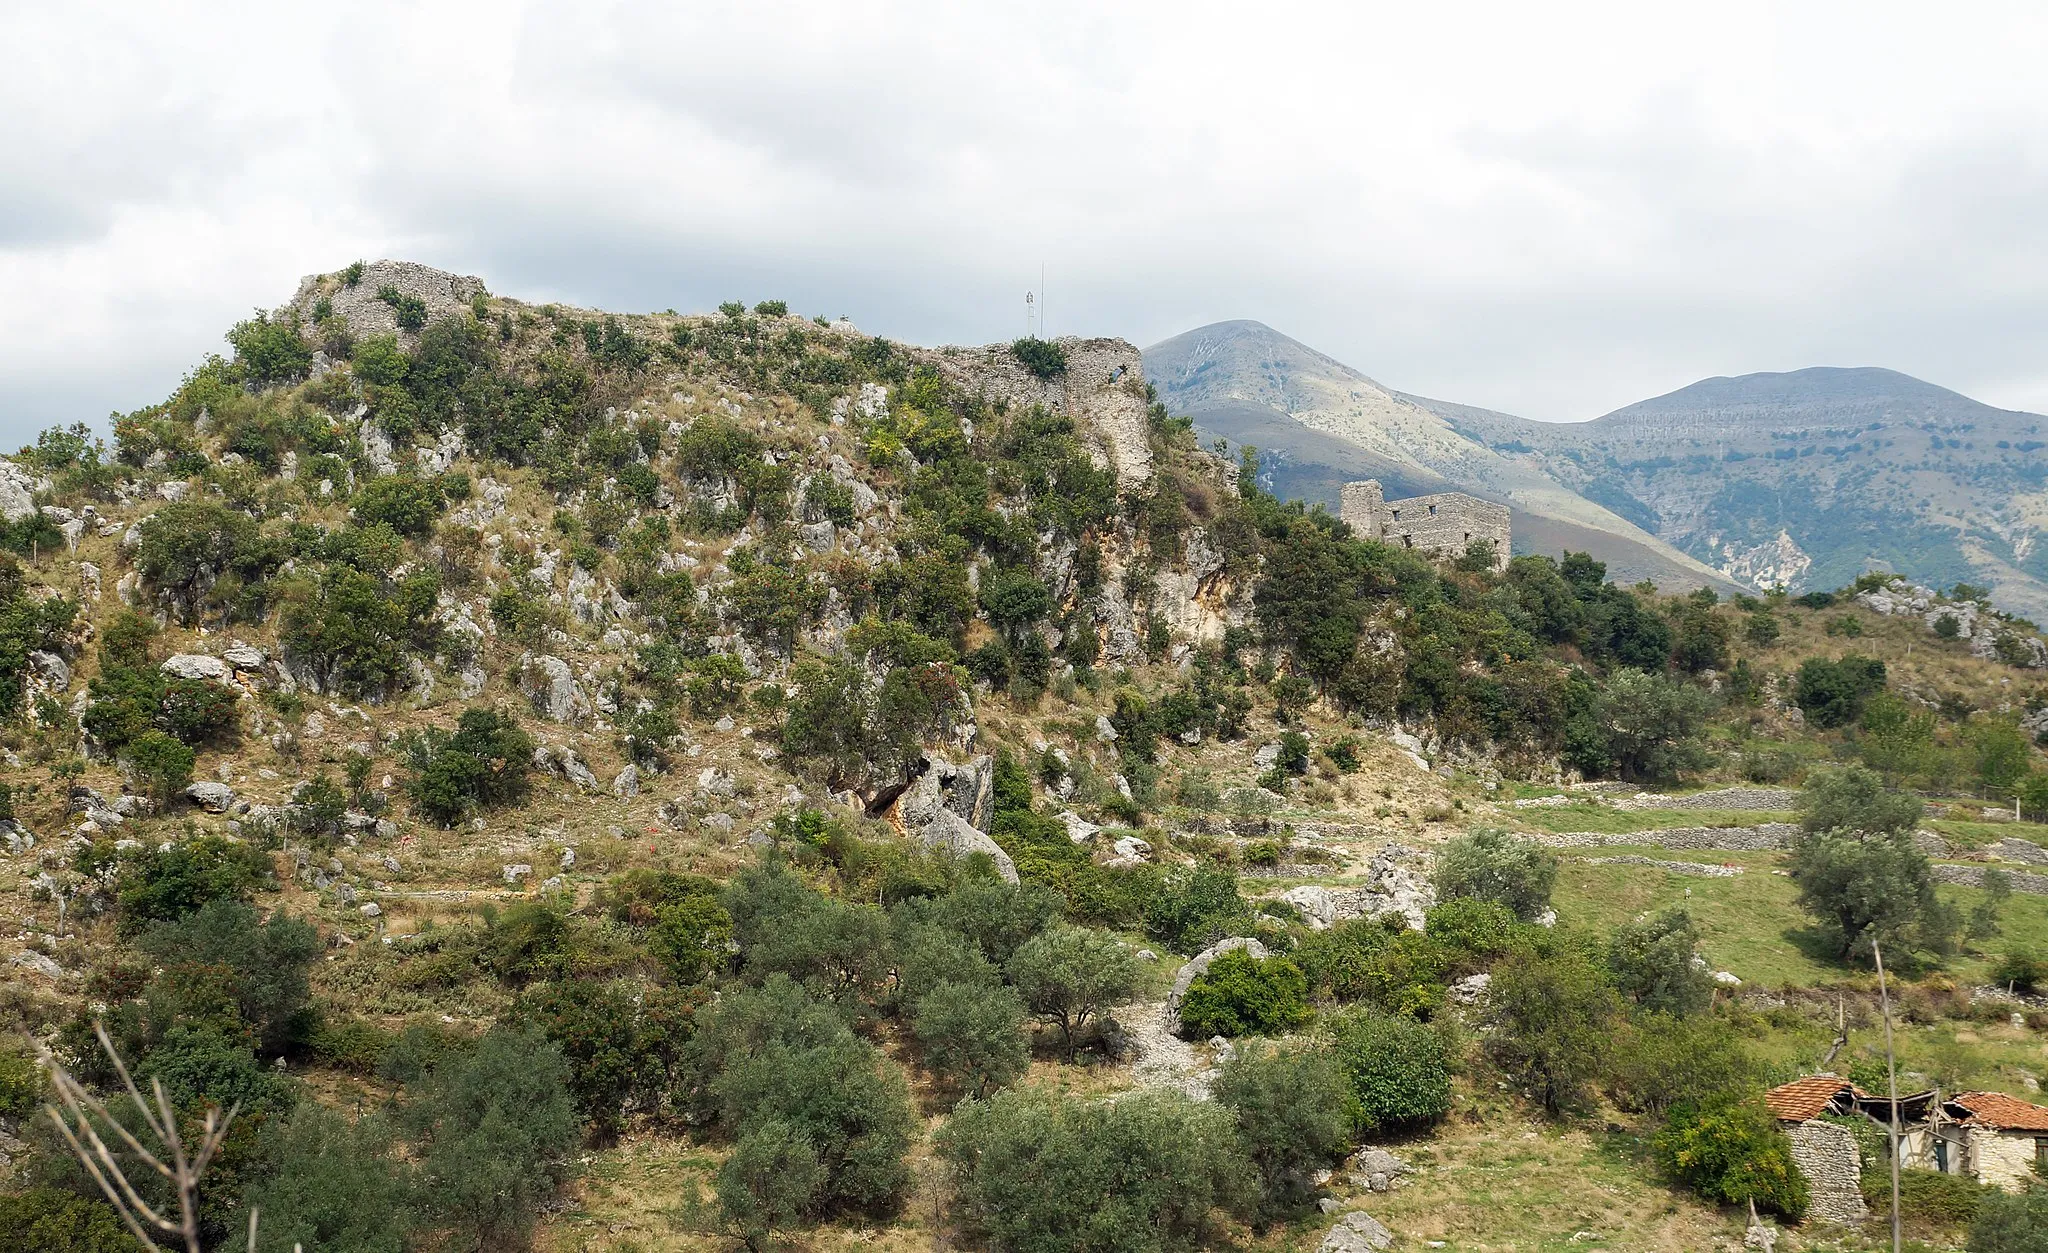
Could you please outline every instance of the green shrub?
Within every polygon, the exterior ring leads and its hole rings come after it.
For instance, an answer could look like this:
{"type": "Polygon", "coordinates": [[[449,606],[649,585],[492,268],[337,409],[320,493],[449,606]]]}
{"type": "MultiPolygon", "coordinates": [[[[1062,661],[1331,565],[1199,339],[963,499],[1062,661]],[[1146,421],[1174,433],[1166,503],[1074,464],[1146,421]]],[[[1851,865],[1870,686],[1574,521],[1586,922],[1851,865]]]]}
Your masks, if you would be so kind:
{"type": "Polygon", "coordinates": [[[427,307],[421,298],[402,293],[394,286],[388,284],[378,289],[377,298],[392,308],[399,326],[404,330],[416,332],[425,327],[427,320],[427,307]]]}
{"type": "Polygon", "coordinates": [[[1067,356],[1064,347],[1055,342],[1033,337],[1017,339],[1011,346],[1012,356],[1031,373],[1042,380],[1049,380],[1065,373],[1068,367],[1067,356]]]}
{"type": "Polygon", "coordinates": [[[288,1111],[297,1101],[296,1081],[260,1062],[246,1043],[213,1027],[173,1026],[134,1067],[136,1081],[146,1090],[152,1080],[161,1083],[174,1107],[191,1112],[212,1106],[224,1110],[238,1106],[245,1115],[288,1111]]]}
{"type": "Polygon", "coordinates": [[[241,1021],[247,1024],[264,1050],[274,1054],[288,1051],[311,1038],[316,1020],[311,1004],[309,969],[324,946],[312,925],[280,913],[259,924],[256,908],[235,899],[214,898],[180,919],[155,924],[139,938],[138,947],[162,960],[223,966],[233,974],[231,986],[241,1021]]]}
{"type": "Polygon", "coordinates": [[[124,928],[137,932],[151,923],[177,921],[215,900],[247,901],[272,872],[268,857],[255,848],[219,836],[203,835],[162,846],[144,845],[123,867],[116,895],[124,928]]]}
{"type": "Polygon", "coordinates": [[[1306,980],[1298,966],[1284,957],[1257,958],[1240,949],[1221,954],[1189,987],[1180,1006],[1181,1034],[1194,1040],[1216,1036],[1279,1035],[1302,1024],[1309,1016],[1306,980]]]}
{"type": "Polygon", "coordinates": [[[312,350],[301,337],[296,314],[275,322],[264,312],[258,311],[253,318],[236,324],[225,337],[235,350],[235,359],[247,380],[261,385],[288,383],[303,377],[311,365],[312,350]]]}
{"type": "Polygon", "coordinates": [[[725,1220],[749,1250],[769,1249],[774,1233],[796,1227],[815,1210],[827,1182],[827,1172],[808,1136],[782,1120],[766,1120],[741,1135],[717,1174],[714,1187],[725,1220]]]}
{"type": "Polygon", "coordinates": [[[1517,1081],[1552,1114],[1559,1114],[1582,1107],[1587,1101],[1620,1016],[1620,1001],[1603,972],[1579,953],[1563,949],[1549,956],[1514,954],[1496,966],[1488,993],[1488,1014],[1491,1031],[1485,1046],[1497,1065],[1517,1081]]]}
{"type": "Polygon", "coordinates": [[[1522,839],[1498,829],[1482,828],[1452,839],[1440,853],[1435,881],[1441,898],[1465,897],[1502,904],[1523,921],[1535,920],[1548,906],[1558,867],[1557,856],[1533,840],[1522,839]]]}
{"type": "Polygon", "coordinates": [[[475,808],[499,806],[519,801],[526,793],[534,743],[509,714],[474,707],[464,711],[453,734],[436,730],[423,732],[405,746],[405,757],[414,774],[407,788],[414,803],[426,817],[449,827],[475,808]]]}
{"type": "Polygon", "coordinates": [[[1335,1164],[1347,1151],[1356,1117],[1353,1098],[1342,1070],[1326,1050],[1297,1049],[1242,1054],[1225,1063],[1214,1089],[1214,1099],[1233,1113],[1242,1147],[1256,1166],[1260,1182],[1260,1217],[1270,1220],[1293,1216],[1308,1210],[1314,1195],[1313,1171],[1335,1164]]]}
{"type": "Polygon", "coordinates": [[[566,1154],[576,1146],[578,1124],[568,1086],[569,1070],[558,1049],[535,1030],[498,1026],[487,1033],[469,1055],[450,1058],[423,1077],[399,1117],[420,1141],[416,1158],[420,1197],[435,1219],[451,1227],[462,1244],[479,1249],[517,1247],[531,1228],[539,1204],[550,1195],[566,1173],[566,1154]]]}
{"type": "Polygon", "coordinates": [[[2029,951],[2013,950],[2003,955],[1993,969],[1991,978],[1994,984],[2008,987],[2015,991],[2032,994],[2048,982],[2048,961],[2029,951]]]}
{"type": "Polygon", "coordinates": [[[758,315],[766,317],[781,317],[788,315],[788,306],[786,302],[781,300],[764,300],[754,305],[754,312],[758,315]]]}
{"type": "Polygon", "coordinates": [[[1629,921],[1616,928],[1610,943],[1608,961],[1619,991],[1643,1009],[1680,1017],[1704,1011],[1711,1003],[1715,984],[1711,974],[1697,960],[1698,935],[1687,912],[1675,908],[1629,921]]]}
{"type": "Polygon", "coordinates": [[[1810,724],[1822,729],[1833,729],[1851,725],[1861,716],[1865,704],[1873,695],[1884,690],[1887,680],[1884,662],[1854,654],[1848,654],[1837,660],[1814,657],[1802,662],[1795,680],[1793,696],[1810,724]]]}
{"type": "Polygon", "coordinates": [[[47,1186],[13,1194],[0,1194],[0,1253],[141,1253],[143,1246],[134,1239],[115,1210],[102,1201],[47,1186]]]}
{"type": "Polygon", "coordinates": [[[1111,1102],[1018,1089],[962,1104],[937,1136],[937,1152],[955,1173],[954,1215],[969,1235],[993,1248],[1066,1253],[1120,1253],[1212,1247],[1216,1209],[1245,1213],[1253,1206],[1252,1170],[1238,1144],[1231,1111],[1213,1102],[1196,1102],[1175,1091],[1142,1091],[1111,1102]]]}
{"type": "Polygon", "coordinates": [[[509,1019],[535,1026],[559,1049],[569,1069],[568,1086],[580,1114],[601,1138],[616,1135],[630,1109],[659,1114],[677,1076],[683,1051],[694,1029],[691,1014],[696,998],[677,989],[629,988],[582,980],[544,983],[527,989],[515,1002],[509,1019]]]}
{"type": "Polygon", "coordinates": [[[1443,957],[1446,975],[1455,976],[1482,971],[1524,941],[1526,924],[1519,923],[1513,910],[1503,903],[1469,897],[1453,897],[1440,902],[1427,911],[1425,933],[1437,946],[1443,957]]]}
{"type": "Polygon", "coordinates": [[[313,1031],[308,1043],[311,1056],[322,1065],[345,1072],[362,1075],[374,1075],[394,1042],[392,1034],[364,1019],[351,1017],[338,1020],[324,1020],[313,1031]]]}
{"type": "Polygon", "coordinates": [[[1025,1008],[1015,989],[968,982],[941,982],[916,1002],[911,1013],[912,1030],[923,1049],[925,1064],[948,1089],[981,1098],[1022,1076],[1029,1060],[1029,1046],[1024,1032],[1025,1008]]]}
{"type": "Polygon", "coordinates": [[[22,710],[29,652],[61,648],[77,611],[77,603],[60,597],[43,598],[29,594],[21,564],[12,557],[0,553],[0,724],[11,720],[22,710]]]}
{"type": "Polygon", "coordinates": [[[1917,827],[1925,808],[1917,796],[1887,787],[1883,778],[1867,768],[1852,765],[1841,769],[1818,772],[1805,784],[1800,797],[1801,827],[1811,833],[1841,830],[1869,834],[1909,832],[1917,827]]]}
{"type": "Polygon", "coordinates": [[[1249,932],[1252,912],[1239,893],[1236,875],[1219,867],[1205,864],[1169,872],[1146,913],[1146,932],[1179,953],[1194,954],[1227,937],[1249,932]]]}
{"type": "Polygon", "coordinates": [[[10,1050],[0,1050],[0,1119],[19,1125],[41,1108],[43,1085],[40,1066],[26,1054],[10,1050]]]}
{"type": "Polygon", "coordinates": [[[1759,1077],[1757,1064],[1749,1056],[1737,1031],[1729,1024],[1711,1016],[1674,1017],[1660,1013],[1643,1013],[1614,1036],[1607,1049],[1605,1086],[1616,1104],[1627,1111],[1660,1114],[1678,1104],[1708,1105],[1726,1099],[1737,1099],[1756,1089],[1759,1077]]]}
{"type": "Polygon", "coordinates": [[[354,498],[352,509],[359,526],[384,524],[400,535],[417,537],[430,533],[443,508],[445,497],[442,485],[438,480],[422,478],[409,472],[372,478],[354,498]]]}
{"type": "Polygon", "coordinates": [[[1439,1034],[1410,1018],[1373,1011],[1353,1011],[1332,1021],[1329,1028],[1331,1054],[1349,1084],[1357,1126],[1366,1134],[1417,1128],[1439,1119],[1451,1108],[1450,1061],[1439,1034]]]}
{"type": "Polygon", "coordinates": [[[1805,1214],[1809,1199],[1806,1182],[1792,1159],[1791,1145],[1759,1098],[1737,1103],[1725,1102],[1705,1106],[1685,1105],[1674,1108],[1652,1143],[1653,1155],[1666,1176],[1712,1203],[1738,1206],[1754,1202],[1760,1211],[1774,1212],[1796,1222],[1805,1214]]]}
{"type": "Polygon", "coordinates": [[[1937,897],[1930,861],[1916,846],[1910,831],[1900,829],[1880,834],[1861,834],[1845,828],[1819,832],[1803,831],[1794,838],[1789,867],[1801,907],[1814,918],[1825,943],[1842,958],[1870,956],[1873,943],[1882,943],[1902,963],[1924,952],[1938,957],[1953,950],[1961,920],[1957,910],[1937,897]]]}
{"type": "Polygon", "coordinates": [[[409,1171],[396,1154],[392,1132],[385,1118],[373,1114],[355,1120],[307,1100],[286,1118],[265,1120],[257,1137],[256,1155],[266,1168],[264,1177],[248,1193],[247,1201],[258,1213],[262,1248],[284,1250],[296,1247],[357,1253],[400,1253],[418,1220],[409,1171]]]}
{"type": "Polygon", "coordinates": [[[2048,1190],[2036,1188],[2024,1194],[2010,1195],[2001,1192],[1985,1196],[1980,1204],[1968,1238],[1969,1253],[2048,1253],[2048,1190]]]}
{"type": "MultiPolygon", "coordinates": [[[[1997,1187],[1979,1183],[1966,1175],[1953,1175],[1929,1169],[1903,1168],[1899,1178],[1901,1216],[1907,1221],[1950,1229],[1972,1225],[1987,1198],[2001,1194],[1997,1187]]],[[[1866,1201],[1875,1209],[1889,1207],[1890,1185],[1888,1170],[1868,1169],[1863,1175],[1862,1186],[1866,1201]]]]}

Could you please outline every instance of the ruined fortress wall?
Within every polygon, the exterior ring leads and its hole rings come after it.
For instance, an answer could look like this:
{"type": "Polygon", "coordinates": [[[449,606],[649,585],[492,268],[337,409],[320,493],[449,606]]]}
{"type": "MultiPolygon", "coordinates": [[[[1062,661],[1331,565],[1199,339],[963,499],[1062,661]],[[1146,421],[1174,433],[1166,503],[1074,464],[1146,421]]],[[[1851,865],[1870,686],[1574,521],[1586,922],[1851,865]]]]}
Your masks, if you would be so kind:
{"type": "Polygon", "coordinates": [[[1473,541],[1486,540],[1494,546],[1497,566],[1504,568],[1509,556],[1512,518],[1508,507],[1460,493],[1441,493],[1391,501],[1385,500],[1380,485],[1372,480],[1343,484],[1340,499],[1340,517],[1359,535],[1445,557],[1461,556],[1473,541]]]}

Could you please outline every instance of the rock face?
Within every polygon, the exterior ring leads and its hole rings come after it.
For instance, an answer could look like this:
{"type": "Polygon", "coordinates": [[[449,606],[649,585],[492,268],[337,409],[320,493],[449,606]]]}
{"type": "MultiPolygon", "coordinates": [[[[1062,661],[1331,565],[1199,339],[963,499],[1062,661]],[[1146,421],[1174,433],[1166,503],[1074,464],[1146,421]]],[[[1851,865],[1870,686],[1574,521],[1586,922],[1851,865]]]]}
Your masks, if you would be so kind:
{"type": "Polygon", "coordinates": [[[1006,882],[1019,882],[1012,858],[986,834],[993,815],[993,758],[980,754],[962,765],[942,760],[932,761],[918,780],[897,799],[894,812],[904,831],[929,849],[960,857],[980,853],[988,856],[1006,882]]]}
{"type": "Polygon", "coordinates": [[[542,744],[533,749],[532,766],[567,779],[581,789],[595,789],[599,781],[571,747],[558,744],[542,744]]]}
{"type": "Polygon", "coordinates": [[[1809,1120],[1787,1128],[1794,1162],[1808,1184],[1811,1198],[1809,1216],[1823,1221],[1844,1224],[1860,1223],[1869,1215],[1860,1191],[1860,1155],[1854,1135],[1844,1127],[1818,1120],[1809,1120]]]}
{"type": "Polygon", "coordinates": [[[12,523],[28,518],[37,511],[32,497],[42,484],[25,468],[12,461],[0,457],[0,520],[12,523]]]}
{"type": "Polygon", "coordinates": [[[1393,1245],[1393,1233],[1375,1219],[1361,1210],[1344,1214],[1325,1236],[1319,1247],[1319,1253],[1379,1253],[1393,1245]]]}
{"type": "Polygon", "coordinates": [[[1121,490],[1141,489],[1152,477],[1152,465],[1146,413],[1146,380],[1138,349],[1124,340],[1062,337],[1055,341],[1066,355],[1067,370],[1049,379],[1040,379],[1021,364],[1007,344],[943,349],[937,361],[941,371],[969,392],[1022,407],[1035,404],[1076,417],[1091,436],[1102,442],[1094,451],[1104,465],[1114,470],[1121,490]]]}
{"type": "Polygon", "coordinates": [[[529,655],[522,660],[521,674],[523,686],[536,713],[552,721],[566,723],[588,718],[594,710],[570,666],[560,658],[548,655],[529,655]]]}
{"type": "Polygon", "coordinates": [[[1258,939],[1246,937],[1232,937],[1221,941],[1197,955],[1180,969],[1165,1004],[1164,1025],[1167,1032],[1177,1035],[1180,1029],[1179,1008],[1193,982],[1209,969],[1215,960],[1223,954],[1242,949],[1254,958],[1265,959],[1270,953],[1258,939]]]}
{"type": "Polygon", "coordinates": [[[396,308],[380,299],[380,292],[387,287],[423,303],[428,321],[467,308],[472,297],[486,291],[481,278],[460,276],[410,262],[382,260],[366,264],[357,282],[350,286],[337,275],[311,275],[303,279],[289,306],[305,323],[312,323],[314,306],[323,296],[330,301],[334,312],[346,318],[350,330],[358,339],[369,335],[402,333],[396,308]]]}

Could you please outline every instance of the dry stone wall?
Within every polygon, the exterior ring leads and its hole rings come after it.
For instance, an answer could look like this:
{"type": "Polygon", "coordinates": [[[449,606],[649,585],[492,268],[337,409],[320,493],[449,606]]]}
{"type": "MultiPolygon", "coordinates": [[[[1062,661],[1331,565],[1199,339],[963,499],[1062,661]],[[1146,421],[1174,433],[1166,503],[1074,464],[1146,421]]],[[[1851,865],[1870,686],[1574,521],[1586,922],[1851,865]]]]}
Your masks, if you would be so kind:
{"type": "Polygon", "coordinates": [[[1811,1120],[1786,1128],[1795,1164],[1809,1185],[1810,1196],[1809,1217],[1833,1223],[1857,1224],[1869,1215],[1860,1191],[1860,1157],[1856,1139],[1846,1128],[1820,1120],[1811,1120]]]}

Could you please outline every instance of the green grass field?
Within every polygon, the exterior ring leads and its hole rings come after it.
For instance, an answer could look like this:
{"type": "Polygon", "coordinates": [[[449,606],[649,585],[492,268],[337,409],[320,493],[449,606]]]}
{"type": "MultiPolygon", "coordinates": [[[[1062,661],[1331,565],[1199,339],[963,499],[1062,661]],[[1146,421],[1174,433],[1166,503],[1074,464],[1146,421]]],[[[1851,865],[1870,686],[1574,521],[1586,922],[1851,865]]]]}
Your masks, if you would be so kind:
{"type": "MultiPolygon", "coordinates": [[[[1662,860],[1686,860],[1743,866],[1745,874],[1725,879],[1683,875],[1644,866],[1590,864],[1567,852],[1553,899],[1563,919],[1604,931],[1647,911],[1684,905],[1701,931],[1703,952],[1716,969],[1730,970],[1747,982],[1771,987],[1832,985],[1853,973],[1816,947],[1790,879],[1771,872],[1782,867],[1782,854],[1709,851],[1680,852],[1647,846],[1600,848],[1598,855],[1637,853],[1662,860]]],[[[1990,965],[2009,948],[2022,948],[2048,953],[2048,897],[2014,893],[2002,911],[2002,934],[1980,946],[1983,952],[1958,954],[1940,972],[1965,987],[1987,981],[1990,965]]],[[[1943,885],[1941,896],[1966,912],[1984,897],[1980,889],[1943,885]]]]}
{"type": "Polygon", "coordinates": [[[1516,819],[1527,825],[1551,832],[1592,832],[1622,834],[1679,827],[1718,827],[1753,826],[1768,822],[1797,821],[1797,814],[1748,810],[1669,810],[1623,811],[1588,803],[1578,803],[1568,806],[1531,808],[1514,811],[1516,819]]]}

